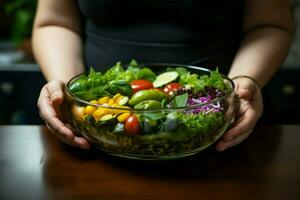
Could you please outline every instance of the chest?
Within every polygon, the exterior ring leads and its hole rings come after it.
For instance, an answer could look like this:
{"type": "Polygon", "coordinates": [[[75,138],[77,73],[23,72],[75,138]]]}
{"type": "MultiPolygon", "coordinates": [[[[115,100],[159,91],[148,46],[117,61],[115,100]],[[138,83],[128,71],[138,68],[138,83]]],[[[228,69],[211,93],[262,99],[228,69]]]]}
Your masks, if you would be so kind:
{"type": "Polygon", "coordinates": [[[130,20],[130,22],[144,20],[148,21],[155,20],[166,20],[179,22],[190,21],[192,20],[200,22],[219,22],[232,17],[243,10],[243,0],[230,0],[224,1],[214,0],[78,0],[81,11],[87,18],[95,22],[99,22],[112,21],[116,22],[121,21],[126,21],[130,20]]]}

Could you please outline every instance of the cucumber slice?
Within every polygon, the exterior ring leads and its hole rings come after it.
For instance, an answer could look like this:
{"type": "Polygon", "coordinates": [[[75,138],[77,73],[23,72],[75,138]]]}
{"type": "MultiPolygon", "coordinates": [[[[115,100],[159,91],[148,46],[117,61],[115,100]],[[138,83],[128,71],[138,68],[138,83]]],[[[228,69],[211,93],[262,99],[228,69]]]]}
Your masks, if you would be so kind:
{"type": "Polygon", "coordinates": [[[128,100],[129,102],[129,97],[127,96],[122,97],[119,101],[118,104],[122,106],[126,104],[127,104],[128,100]]]}
{"type": "Polygon", "coordinates": [[[111,114],[107,114],[103,116],[100,118],[100,121],[105,122],[103,121],[108,121],[114,118],[115,117],[111,114]]]}
{"type": "Polygon", "coordinates": [[[178,72],[174,71],[168,71],[170,72],[166,72],[159,75],[157,77],[154,81],[153,84],[154,87],[156,88],[160,87],[177,79],[179,75],[178,72]]]}
{"type": "Polygon", "coordinates": [[[161,102],[154,100],[145,100],[147,101],[143,101],[134,106],[135,109],[148,109],[157,108],[161,108],[161,102]]]}

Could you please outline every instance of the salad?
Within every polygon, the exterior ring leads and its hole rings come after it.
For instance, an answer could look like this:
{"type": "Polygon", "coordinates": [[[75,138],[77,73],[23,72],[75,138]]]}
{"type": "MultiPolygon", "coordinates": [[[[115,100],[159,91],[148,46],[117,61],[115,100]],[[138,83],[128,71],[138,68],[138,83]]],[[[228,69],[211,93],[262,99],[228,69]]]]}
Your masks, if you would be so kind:
{"type": "Polygon", "coordinates": [[[141,66],[134,60],[125,67],[119,62],[105,72],[96,72],[92,67],[88,74],[83,74],[70,81],[67,88],[70,94],[78,103],[71,103],[72,123],[77,132],[81,133],[104,151],[127,155],[146,155],[150,156],[161,155],[174,155],[193,151],[208,145],[224,132],[224,124],[226,124],[225,113],[229,105],[223,97],[232,93],[233,88],[226,84],[222,75],[216,70],[203,75],[199,75],[190,71],[184,67],[167,67],[164,71],[156,72],[146,66],[141,66]]]}

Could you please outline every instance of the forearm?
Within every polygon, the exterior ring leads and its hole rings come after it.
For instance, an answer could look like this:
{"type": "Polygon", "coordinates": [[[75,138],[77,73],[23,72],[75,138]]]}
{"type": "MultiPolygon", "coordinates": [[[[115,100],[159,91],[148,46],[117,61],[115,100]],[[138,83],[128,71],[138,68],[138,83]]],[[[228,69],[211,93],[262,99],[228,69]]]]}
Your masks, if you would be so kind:
{"type": "Polygon", "coordinates": [[[82,41],[80,35],[69,29],[59,26],[42,26],[34,29],[33,34],[33,48],[36,59],[45,77],[48,81],[53,80],[60,80],[65,82],[75,75],[80,73],[84,71],[84,68],[82,52],[82,41]]]}
{"type": "Polygon", "coordinates": [[[261,88],[264,87],[278,69],[285,59],[289,49],[291,41],[291,35],[287,32],[276,28],[270,27],[263,27],[255,30],[246,35],[242,42],[238,51],[236,55],[230,70],[228,76],[232,78],[232,77],[240,75],[247,75],[252,77],[257,81],[261,88]]]}

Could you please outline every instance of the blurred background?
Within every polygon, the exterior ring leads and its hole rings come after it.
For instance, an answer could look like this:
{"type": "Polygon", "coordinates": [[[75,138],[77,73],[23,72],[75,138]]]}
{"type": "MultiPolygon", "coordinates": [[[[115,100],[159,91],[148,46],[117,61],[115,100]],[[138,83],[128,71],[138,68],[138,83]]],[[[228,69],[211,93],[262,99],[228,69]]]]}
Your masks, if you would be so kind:
{"type": "MultiPolygon", "coordinates": [[[[0,125],[5,124],[41,124],[42,121],[39,116],[36,104],[39,92],[45,81],[33,57],[31,47],[31,32],[36,6],[36,0],[0,0],[0,125]]],[[[261,121],[266,123],[275,124],[279,123],[283,124],[300,124],[300,30],[300,0],[295,0],[290,2],[292,3],[292,9],[296,31],[294,38],[292,47],[284,64],[268,85],[263,91],[264,102],[265,106],[265,112],[261,121]]]]}

